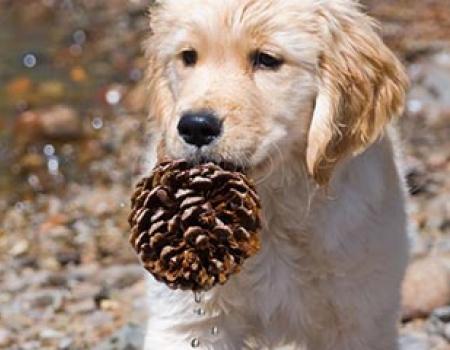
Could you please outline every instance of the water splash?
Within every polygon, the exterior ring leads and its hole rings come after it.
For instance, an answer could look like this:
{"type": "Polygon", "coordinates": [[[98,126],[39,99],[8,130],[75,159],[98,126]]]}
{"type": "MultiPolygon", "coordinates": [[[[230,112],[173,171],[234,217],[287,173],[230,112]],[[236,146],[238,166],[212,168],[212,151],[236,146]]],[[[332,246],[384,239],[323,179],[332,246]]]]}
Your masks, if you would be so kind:
{"type": "Polygon", "coordinates": [[[206,315],[206,311],[202,308],[198,308],[194,310],[194,313],[199,316],[204,316],[206,315]]]}
{"type": "Polygon", "coordinates": [[[113,106],[119,104],[122,98],[122,96],[121,92],[117,89],[113,89],[115,88],[108,90],[105,96],[106,100],[108,104],[113,106]]]}
{"type": "Polygon", "coordinates": [[[219,334],[219,328],[216,326],[215,326],[211,328],[211,335],[216,336],[220,335],[219,334]]]}
{"type": "Polygon", "coordinates": [[[25,54],[22,61],[23,65],[27,68],[34,68],[37,64],[37,58],[35,54],[31,53],[26,53],[28,54],[25,54]]]}
{"type": "Polygon", "coordinates": [[[200,340],[197,338],[193,338],[195,339],[192,339],[191,343],[191,347],[194,348],[199,348],[201,344],[200,345],[200,340]]]}
{"type": "Polygon", "coordinates": [[[104,125],[104,122],[102,118],[100,117],[95,117],[92,121],[92,125],[93,129],[98,130],[102,129],[104,125]]]}
{"type": "Polygon", "coordinates": [[[202,301],[202,294],[201,292],[195,291],[194,294],[194,299],[195,303],[200,304],[202,301]]]}
{"type": "Polygon", "coordinates": [[[56,151],[54,146],[52,144],[48,144],[44,146],[43,151],[44,155],[48,157],[50,157],[54,156],[56,151]]]}

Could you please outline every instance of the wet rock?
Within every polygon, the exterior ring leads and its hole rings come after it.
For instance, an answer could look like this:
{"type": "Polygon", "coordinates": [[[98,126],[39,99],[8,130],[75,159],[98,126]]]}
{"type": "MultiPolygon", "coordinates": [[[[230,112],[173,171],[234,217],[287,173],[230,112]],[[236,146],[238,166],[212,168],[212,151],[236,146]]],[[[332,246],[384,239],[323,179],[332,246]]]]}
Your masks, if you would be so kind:
{"type": "Polygon", "coordinates": [[[450,323],[450,306],[445,307],[439,308],[432,312],[432,317],[434,317],[438,319],[442,322],[446,323],[450,323]]]}
{"type": "Polygon", "coordinates": [[[66,338],[61,339],[59,343],[58,344],[58,350],[69,350],[73,348],[74,339],[73,341],[73,339],[69,337],[64,337],[66,338]]]}
{"type": "Polygon", "coordinates": [[[449,274],[445,266],[439,258],[429,257],[413,262],[408,268],[403,285],[402,292],[402,316],[403,320],[409,320],[415,318],[425,317],[431,314],[434,309],[444,306],[450,303],[450,285],[449,274]]]}
{"type": "Polygon", "coordinates": [[[6,87],[6,91],[9,96],[9,98],[14,99],[25,96],[26,94],[30,93],[33,84],[31,80],[27,77],[18,77],[7,83],[6,87]]]}
{"type": "Polygon", "coordinates": [[[444,332],[444,335],[447,341],[450,342],[450,324],[446,324],[444,332]]]}
{"type": "Polygon", "coordinates": [[[77,112],[69,106],[61,105],[57,105],[52,107],[45,109],[24,112],[17,118],[14,129],[16,137],[16,142],[20,144],[28,144],[40,139],[45,138],[61,140],[68,140],[82,138],[83,132],[81,121],[77,112]]]}
{"type": "Polygon", "coordinates": [[[93,312],[97,308],[95,303],[93,299],[89,299],[76,303],[72,303],[70,304],[65,308],[68,313],[73,314],[85,314],[93,312]]]}
{"type": "Polygon", "coordinates": [[[34,292],[29,292],[25,295],[25,299],[30,307],[30,308],[35,309],[45,309],[50,308],[53,310],[60,310],[64,302],[65,298],[65,294],[63,291],[54,289],[55,290],[43,290],[45,289],[34,292]]]}
{"type": "Polygon", "coordinates": [[[124,199],[124,197],[127,198],[121,189],[116,188],[98,188],[94,191],[90,190],[85,192],[79,197],[80,205],[85,210],[91,215],[97,217],[101,217],[116,212],[120,208],[120,204],[124,199]]]}
{"type": "Polygon", "coordinates": [[[12,341],[13,341],[12,336],[12,332],[9,331],[9,330],[2,328],[0,328],[0,348],[6,347],[10,345],[11,345],[12,341]]]}
{"type": "Polygon", "coordinates": [[[92,327],[105,327],[105,325],[111,325],[113,321],[113,317],[111,315],[104,311],[95,311],[95,312],[88,314],[86,318],[86,322],[92,327]]]}
{"type": "Polygon", "coordinates": [[[116,289],[123,289],[131,286],[141,280],[144,276],[144,272],[142,268],[138,265],[130,265],[126,266],[114,266],[107,269],[102,272],[105,283],[111,288],[116,289]]]}
{"type": "Polygon", "coordinates": [[[430,343],[426,334],[422,333],[410,333],[412,334],[407,334],[400,337],[400,350],[430,350],[430,343]]]}
{"type": "Polygon", "coordinates": [[[40,338],[43,340],[50,341],[48,340],[61,339],[63,336],[63,334],[53,329],[48,328],[43,330],[40,333],[40,338]]]}
{"type": "Polygon", "coordinates": [[[36,341],[35,340],[31,341],[28,341],[21,344],[21,346],[20,350],[40,350],[42,349],[42,345],[40,341],[36,341]]]}
{"type": "Polygon", "coordinates": [[[128,324],[121,329],[108,339],[101,344],[95,347],[93,350],[141,350],[143,346],[144,338],[144,329],[141,327],[134,324],[128,324]]]}
{"type": "Polygon", "coordinates": [[[70,107],[61,105],[40,111],[40,117],[44,136],[57,139],[65,139],[63,140],[80,138],[83,133],[80,119],[76,111],[70,107]]]}

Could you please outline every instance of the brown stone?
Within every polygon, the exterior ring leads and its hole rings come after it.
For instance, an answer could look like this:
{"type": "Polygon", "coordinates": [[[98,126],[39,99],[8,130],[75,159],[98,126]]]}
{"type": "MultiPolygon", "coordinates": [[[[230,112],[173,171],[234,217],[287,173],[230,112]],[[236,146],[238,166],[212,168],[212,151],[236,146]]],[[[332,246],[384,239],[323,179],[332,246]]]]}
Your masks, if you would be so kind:
{"type": "Polygon", "coordinates": [[[403,285],[402,292],[402,316],[403,320],[408,320],[416,318],[427,317],[434,309],[448,305],[450,302],[450,278],[449,273],[446,267],[440,259],[435,257],[429,257],[413,262],[408,268],[403,285]]]}

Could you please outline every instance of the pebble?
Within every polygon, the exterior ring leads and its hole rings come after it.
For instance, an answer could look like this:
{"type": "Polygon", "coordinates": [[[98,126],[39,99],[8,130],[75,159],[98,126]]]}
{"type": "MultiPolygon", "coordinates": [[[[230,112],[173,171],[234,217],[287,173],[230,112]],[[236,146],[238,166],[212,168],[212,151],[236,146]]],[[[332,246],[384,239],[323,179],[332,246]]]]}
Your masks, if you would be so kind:
{"type": "Polygon", "coordinates": [[[65,307],[66,311],[71,314],[87,314],[97,309],[96,305],[93,299],[88,299],[75,303],[71,303],[65,307]]]}
{"type": "Polygon", "coordinates": [[[25,300],[29,301],[30,308],[42,309],[51,307],[52,310],[60,310],[62,306],[65,299],[65,291],[55,289],[49,290],[44,289],[36,292],[29,292],[25,294],[25,300]]]}
{"type": "Polygon", "coordinates": [[[44,329],[44,330],[40,332],[40,337],[42,340],[46,340],[57,339],[63,338],[63,334],[53,329],[47,328],[49,329],[44,329]]]}
{"type": "Polygon", "coordinates": [[[12,340],[12,335],[11,331],[8,330],[3,328],[0,328],[0,348],[9,346],[11,344],[12,340]]]}
{"type": "Polygon", "coordinates": [[[63,140],[80,138],[82,136],[83,132],[80,119],[77,112],[71,107],[63,105],[59,105],[40,111],[40,117],[44,135],[47,137],[58,139],[65,139],[63,140]]]}
{"type": "Polygon", "coordinates": [[[140,350],[143,348],[144,336],[145,332],[143,328],[135,324],[129,323],[115,333],[104,342],[94,348],[93,350],[140,350]]]}
{"type": "Polygon", "coordinates": [[[448,342],[449,341],[450,343],[450,324],[447,324],[445,327],[444,335],[448,342]]]}
{"type": "Polygon", "coordinates": [[[83,128],[78,113],[71,107],[64,105],[57,105],[49,108],[31,111],[27,111],[18,116],[16,121],[14,131],[18,138],[18,142],[22,144],[30,143],[38,139],[47,138],[62,140],[80,139],[83,134],[83,128]]]}
{"type": "Polygon", "coordinates": [[[430,345],[427,337],[426,334],[418,333],[416,334],[410,334],[404,335],[400,337],[400,350],[430,350],[430,345]]]}
{"type": "Polygon", "coordinates": [[[413,262],[408,268],[403,285],[402,292],[402,309],[403,311],[402,316],[403,320],[409,320],[415,318],[424,317],[430,315],[434,309],[448,305],[450,302],[450,285],[449,274],[445,266],[440,259],[433,257],[429,257],[413,262]]]}
{"type": "Polygon", "coordinates": [[[445,323],[450,323],[450,306],[445,307],[439,308],[433,311],[431,316],[436,318],[445,323]]]}
{"type": "Polygon", "coordinates": [[[66,338],[61,339],[58,345],[58,350],[68,350],[72,349],[72,345],[73,345],[74,341],[73,339],[69,337],[64,337],[66,338]]]}
{"type": "Polygon", "coordinates": [[[138,265],[128,265],[124,266],[114,266],[104,270],[103,273],[103,277],[106,284],[111,288],[118,289],[122,289],[127,288],[131,286],[140,281],[144,277],[144,273],[142,268],[138,265]]]}

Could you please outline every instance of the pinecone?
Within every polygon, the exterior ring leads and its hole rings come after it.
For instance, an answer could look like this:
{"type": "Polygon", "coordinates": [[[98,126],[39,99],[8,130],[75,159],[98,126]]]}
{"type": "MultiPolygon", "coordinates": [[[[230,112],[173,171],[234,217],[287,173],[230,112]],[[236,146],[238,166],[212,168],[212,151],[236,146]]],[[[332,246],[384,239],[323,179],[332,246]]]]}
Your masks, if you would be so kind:
{"type": "Polygon", "coordinates": [[[217,284],[224,284],[231,275],[238,272],[245,259],[256,254],[260,247],[258,232],[260,228],[260,202],[253,186],[242,173],[228,171],[212,163],[203,164],[193,167],[187,162],[180,160],[172,162],[164,162],[155,168],[151,176],[140,181],[132,198],[132,210],[129,219],[132,230],[130,242],[138,253],[144,266],[158,280],[164,282],[174,289],[205,291],[217,284]]]}

